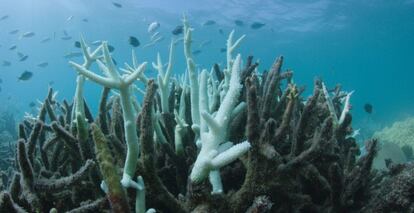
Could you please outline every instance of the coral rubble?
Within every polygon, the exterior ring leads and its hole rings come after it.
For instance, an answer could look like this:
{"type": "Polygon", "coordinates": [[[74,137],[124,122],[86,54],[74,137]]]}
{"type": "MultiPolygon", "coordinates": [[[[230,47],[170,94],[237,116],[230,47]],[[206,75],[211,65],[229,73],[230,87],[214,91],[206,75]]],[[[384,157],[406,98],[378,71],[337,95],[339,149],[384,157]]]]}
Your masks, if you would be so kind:
{"type": "Polygon", "coordinates": [[[366,142],[366,153],[362,155],[354,138],[351,124],[350,103],[351,92],[343,92],[338,85],[331,94],[321,80],[315,79],[312,95],[305,100],[302,96],[304,89],[293,83],[293,71],[282,69],[284,57],[277,57],[269,71],[259,72],[257,64],[250,55],[242,67],[242,55],[232,56],[245,36],[233,42],[234,32],[230,33],[227,43],[226,67],[219,67],[216,63],[210,73],[203,69],[198,75],[191,49],[192,31],[188,21],[184,19],[184,51],[187,67],[187,77],[172,76],[175,41],[170,44],[168,65],[165,71],[159,54],[153,66],[158,72],[158,80],[148,78],[144,73],[146,62],[139,64],[134,52],[132,56],[132,64],[121,70],[115,66],[105,41],[93,52],[82,37],[80,44],[84,55],[84,64],[70,63],[78,74],[73,104],[65,100],[59,102],[51,88],[44,100],[36,117],[29,116],[20,124],[15,154],[15,171],[3,175],[9,189],[4,188],[0,195],[0,212],[362,212],[414,212],[414,166],[410,164],[396,164],[387,159],[386,164],[389,170],[380,172],[371,168],[378,149],[378,141],[374,139],[366,142]],[[93,117],[83,97],[85,78],[103,86],[97,117],[93,117]],[[134,85],[140,81],[145,89],[142,104],[137,101],[134,93],[143,91],[134,85]],[[92,69],[95,62],[104,75],[97,75],[92,69]]]}

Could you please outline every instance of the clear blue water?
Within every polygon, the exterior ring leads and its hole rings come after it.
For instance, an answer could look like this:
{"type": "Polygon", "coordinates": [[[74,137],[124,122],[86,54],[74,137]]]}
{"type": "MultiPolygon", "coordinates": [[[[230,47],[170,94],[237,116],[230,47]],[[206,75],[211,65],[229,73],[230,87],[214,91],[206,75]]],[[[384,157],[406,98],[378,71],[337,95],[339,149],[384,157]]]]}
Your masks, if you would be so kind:
{"type": "MultiPolygon", "coordinates": [[[[377,1],[363,0],[337,1],[320,0],[306,1],[252,0],[235,0],[231,1],[211,0],[207,1],[167,0],[117,0],[122,4],[122,8],[114,7],[111,1],[101,0],[2,0],[0,4],[0,16],[9,15],[7,19],[0,21],[0,64],[5,59],[13,64],[9,67],[0,66],[1,90],[0,95],[1,107],[10,106],[20,112],[29,111],[28,103],[45,97],[49,81],[54,81],[53,87],[59,91],[59,98],[71,99],[74,93],[76,72],[68,66],[68,60],[63,57],[66,53],[79,50],[73,46],[80,34],[84,35],[87,41],[106,40],[115,47],[114,56],[118,63],[130,62],[131,46],[127,43],[128,36],[135,35],[140,41],[142,46],[135,48],[140,61],[154,61],[159,50],[165,59],[172,29],[181,23],[182,14],[186,13],[194,29],[194,50],[202,41],[211,40],[212,43],[202,48],[202,52],[196,56],[196,63],[209,69],[214,62],[224,63],[225,55],[218,50],[225,46],[227,34],[234,28],[237,36],[247,34],[241,46],[240,51],[245,58],[252,53],[260,62],[260,70],[269,68],[275,57],[281,54],[285,56],[285,68],[292,68],[295,72],[294,81],[300,85],[305,85],[310,93],[314,76],[321,76],[331,88],[337,83],[341,83],[346,90],[355,90],[352,100],[355,125],[363,130],[384,125],[389,121],[412,114],[414,110],[414,0],[377,1]],[[142,48],[151,39],[147,31],[148,24],[154,21],[161,23],[160,32],[166,39],[151,48],[142,48]],[[16,79],[25,69],[34,73],[33,79],[24,82],[16,79]],[[256,20],[266,24],[262,29],[254,30],[248,26],[256,20]],[[363,105],[368,102],[374,106],[374,111],[371,116],[364,112],[363,105]],[[18,62],[17,51],[30,56],[25,62],[18,62]],[[36,35],[31,38],[18,39],[26,31],[33,31],[36,35]],[[238,28],[234,23],[235,19],[243,20],[247,26],[238,28]],[[206,20],[214,20],[217,24],[210,26],[201,26],[206,20]],[[68,41],[62,39],[64,30],[74,38],[68,41]],[[40,68],[35,65],[45,61],[49,63],[48,67],[40,68]],[[52,37],[49,43],[39,43],[45,37],[52,37]],[[13,44],[17,44],[17,49],[12,51],[8,49],[13,44]],[[17,28],[19,33],[13,35],[8,33],[17,28]],[[219,33],[219,29],[223,29],[224,35],[219,33]],[[85,18],[89,19],[87,23],[81,20],[85,18]],[[66,20],[73,15],[71,21],[66,20]]],[[[95,83],[87,83],[85,95],[88,102],[94,110],[99,100],[100,89],[95,83]]],[[[176,50],[174,73],[181,73],[185,71],[182,44],[176,50]]],[[[73,59],[80,62],[81,58],[73,59]]]]}

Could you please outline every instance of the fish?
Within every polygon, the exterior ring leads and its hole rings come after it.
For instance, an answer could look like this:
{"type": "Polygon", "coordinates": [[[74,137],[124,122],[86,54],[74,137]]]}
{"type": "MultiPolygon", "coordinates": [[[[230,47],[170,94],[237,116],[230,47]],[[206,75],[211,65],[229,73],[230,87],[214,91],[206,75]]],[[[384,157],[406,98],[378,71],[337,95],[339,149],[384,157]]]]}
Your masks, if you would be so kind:
{"type": "Polygon", "coordinates": [[[210,26],[215,24],[217,23],[213,20],[208,20],[201,25],[203,26],[210,26]]]}
{"type": "Polygon", "coordinates": [[[29,103],[29,107],[32,108],[36,106],[35,101],[34,103],[33,101],[29,103]]]}
{"type": "Polygon", "coordinates": [[[13,45],[9,47],[9,50],[15,50],[17,47],[17,45],[13,45]]]}
{"type": "Polygon", "coordinates": [[[36,65],[39,67],[40,67],[44,68],[48,66],[48,62],[42,62],[36,65]]]}
{"type": "Polygon", "coordinates": [[[69,40],[73,38],[70,36],[65,36],[60,38],[63,40],[69,40]]]}
{"type": "Polygon", "coordinates": [[[222,53],[227,51],[227,48],[220,48],[220,52],[222,53]]]}
{"type": "Polygon", "coordinates": [[[74,16],[72,15],[70,16],[65,20],[68,22],[72,20],[74,16]]]}
{"type": "Polygon", "coordinates": [[[64,58],[69,59],[77,57],[80,57],[84,55],[80,52],[70,52],[66,54],[65,53],[64,58]]]}
{"type": "Polygon", "coordinates": [[[5,20],[9,18],[9,15],[5,15],[1,17],[0,20],[1,21],[5,20]]]}
{"type": "Polygon", "coordinates": [[[20,31],[17,29],[16,29],[8,32],[10,33],[8,34],[13,34],[11,35],[16,34],[20,31]]]}
{"type": "Polygon", "coordinates": [[[139,40],[135,37],[133,36],[129,36],[129,37],[128,41],[130,45],[134,47],[138,47],[140,44],[139,40]]]}
{"type": "Polygon", "coordinates": [[[28,57],[28,55],[23,55],[25,56],[20,57],[19,61],[21,62],[26,60],[28,57]]]}
{"type": "Polygon", "coordinates": [[[373,108],[372,104],[368,103],[367,102],[364,106],[364,111],[369,114],[371,114],[373,112],[373,108]]]}
{"type": "Polygon", "coordinates": [[[116,67],[117,64],[117,61],[113,58],[112,57],[112,61],[116,67]]]}
{"type": "Polygon", "coordinates": [[[18,78],[19,81],[25,81],[29,80],[33,77],[33,73],[29,71],[25,70],[18,78]]]}
{"type": "Polygon", "coordinates": [[[148,33],[152,33],[156,31],[160,26],[160,23],[158,22],[151,22],[153,23],[149,24],[148,29],[148,33]]]}
{"type": "Polygon", "coordinates": [[[92,45],[93,45],[97,46],[102,44],[102,41],[101,40],[97,40],[93,42],[92,41],[92,45]]]}
{"type": "Polygon", "coordinates": [[[205,40],[207,41],[203,41],[199,46],[199,48],[203,48],[204,46],[208,45],[213,41],[209,40],[205,40]]]}
{"type": "Polygon", "coordinates": [[[109,52],[113,52],[115,49],[113,46],[108,44],[108,48],[109,52]]]}
{"type": "Polygon", "coordinates": [[[83,18],[82,21],[84,22],[88,22],[90,21],[86,18],[83,18]]]}
{"type": "Polygon", "coordinates": [[[243,21],[241,20],[234,20],[234,24],[239,27],[243,27],[245,25],[243,21]]]}
{"type": "Polygon", "coordinates": [[[159,32],[155,32],[151,37],[150,40],[152,41],[157,37],[158,37],[160,33],[159,32]]]}
{"type": "Polygon", "coordinates": [[[122,4],[116,2],[112,2],[113,6],[117,7],[118,8],[122,8],[122,4]]]}
{"type": "Polygon", "coordinates": [[[41,42],[41,43],[45,43],[51,40],[51,38],[50,37],[46,37],[42,39],[41,42]]]}
{"type": "Polygon", "coordinates": [[[79,41],[75,41],[74,44],[75,47],[77,48],[81,48],[81,43],[79,41]]]}
{"type": "Polygon", "coordinates": [[[2,66],[7,67],[7,66],[11,66],[11,62],[6,60],[3,60],[2,66]]]}
{"type": "Polygon", "coordinates": [[[196,50],[192,52],[193,55],[197,55],[201,53],[203,51],[199,50],[196,50]]]}
{"type": "Polygon", "coordinates": [[[172,34],[175,35],[179,35],[183,33],[183,25],[179,25],[177,26],[172,30],[172,34]]]}
{"type": "Polygon", "coordinates": [[[265,24],[260,22],[255,22],[253,23],[252,23],[250,27],[252,28],[250,29],[259,29],[263,27],[264,25],[265,27],[265,24]]]}
{"type": "Polygon", "coordinates": [[[20,38],[29,38],[34,36],[36,34],[34,32],[28,31],[30,32],[26,32],[21,35],[20,38]]]}
{"type": "Polygon", "coordinates": [[[218,30],[221,35],[225,34],[223,33],[225,32],[221,29],[218,30]]]}
{"type": "Polygon", "coordinates": [[[24,54],[20,52],[17,52],[18,57],[20,58],[24,57],[24,54]]]}
{"type": "Polygon", "coordinates": [[[149,43],[148,43],[142,47],[144,47],[144,48],[152,46],[159,42],[163,40],[164,38],[165,37],[162,36],[158,37],[149,43]]]}

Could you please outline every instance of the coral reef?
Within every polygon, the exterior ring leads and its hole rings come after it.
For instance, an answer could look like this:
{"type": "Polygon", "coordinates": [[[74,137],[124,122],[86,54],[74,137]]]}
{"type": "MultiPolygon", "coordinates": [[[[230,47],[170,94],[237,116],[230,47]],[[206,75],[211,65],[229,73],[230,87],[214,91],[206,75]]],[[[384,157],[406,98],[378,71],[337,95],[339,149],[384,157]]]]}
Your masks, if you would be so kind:
{"type": "Polygon", "coordinates": [[[414,117],[410,117],[402,121],[398,121],[393,123],[391,127],[386,127],[383,129],[374,133],[373,137],[377,138],[382,141],[394,143],[402,147],[406,145],[411,146],[409,147],[414,148],[414,117]]]}
{"type": "Polygon", "coordinates": [[[242,55],[232,56],[245,36],[233,41],[234,32],[230,33],[227,43],[226,66],[221,68],[216,64],[210,72],[203,70],[198,74],[191,49],[192,30],[188,22],[184,17],[184,51],[187,67],[186,77],[172,76],[175,41],[171,41],[168,64],[165,71],[160,54],[153,66],[158,72],[158,79],[149,79],[144,73],[146,63],[139,64],[133,51],[132,56],[132,65],[125,64],[125,69],[119,69],[114,64],[106,42],[93,51],[82,38],[81,45],[84,56],[84,64],[69,62],[78,74],[74,99],[72,104],[65,100],[59,102],[51,87],[36,117],[29,116],[20,124],[15,155],[15,171],[5,175],[8,188],[0,193],[0,212],[363,212],[413,212],[414,168],[413,164],[398,164],[386,159],[387,171],[379,172],[371,168],[380,143],[374,139],[366,141],[366,152],[362,155],[353,135],[350,110],[350,99],[352,92],[343,92],[338,85],[331,93],[320,79],[315,79],[312,95],[305,100],[302,96],[304,89],[293,83],[293,70],[282,70],[283,57],[277,57],[269,71],[259,72],[257,64],[250,55],[242,66],[242,55]],[[103,86],[97,117],[92,115],[83,97],[85,78],[103,86]],[[92,69],[96,63],[104,75],[98,75],[92,69]],[[145,94],[141,104],[137,100],[134,93],[145,94]],[[134,85],[139,82],[143,84],[145,92],[134,85]]]}

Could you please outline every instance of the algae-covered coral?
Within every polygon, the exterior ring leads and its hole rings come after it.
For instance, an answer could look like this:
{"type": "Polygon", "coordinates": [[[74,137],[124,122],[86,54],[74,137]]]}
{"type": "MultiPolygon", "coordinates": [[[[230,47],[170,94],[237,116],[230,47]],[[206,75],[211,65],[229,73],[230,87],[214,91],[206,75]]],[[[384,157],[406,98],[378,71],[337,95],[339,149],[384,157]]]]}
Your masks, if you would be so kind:
{"type": "Polygon", "coordinates": [[[277,57],[269,71],[259,72],[258,64],[249,56],[243,65],[242,55],[233,56],[245,36],[234,41],[235,32],[231,32],[227,41],[226,67],[215,65],[211,71],[204,70],[198,72],[191,52],[192,30],[188,22],[184,19],[184,51],[187,67],[187,78],[173,77],[174,41],[170,46],[168,65],[165,71],[160,55],[152,66],[159,72],[156,80],[148,78],[145,74],[146,62],[139,64],[136,55],[132,52],[132,65],[125,64],[125,68],[119,68],[114,64],[106,42],[93,51],[82,38],[81,45],[84,56],[84,64],[70,63],[78,74],[74,102],[58,102],[51,88],[42,105],[37,117],[28,117],[20,124],[16,152],[15,172],[9,178],[8,190],[0,194],[0,212],[217,212],[366,212],[413,211],[414,165],[386,163],[390,171],[380,173],[372,169],[372,164],[378,148],[378,140],[369,140],[366,145],[366,154],[360,156],[358,145],[352,136],[351,117],[349,110],[351,92],[344,92],[337,86],[331,94],[320,79],[315,80],[312,95],[305,100],[302,96],[304,89],[293,83],[293,71],[282,69],[284,57],[277,57]],[[102,85],[98,116],[93,117],[83,97],[85,78],[102,85]],[[143,91],[134,85],[140,81],[145,87],[143,102],[139,103],[133,93],[143,91]],[[95,62],[104,75],[98,74],[91,69],[95,62]]]}

